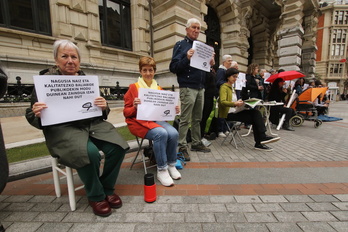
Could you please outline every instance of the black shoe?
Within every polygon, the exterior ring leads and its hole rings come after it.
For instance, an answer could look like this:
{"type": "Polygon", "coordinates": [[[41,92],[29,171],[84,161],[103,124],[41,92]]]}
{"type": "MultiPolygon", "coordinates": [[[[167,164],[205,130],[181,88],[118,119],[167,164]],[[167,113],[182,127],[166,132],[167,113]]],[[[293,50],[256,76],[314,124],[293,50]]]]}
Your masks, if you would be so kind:
{"type": "Polygon", "coordinates": [[[217,136],[216,137],[216,133],[212,132],[211,134],[210,132],[209,138],[206,139],[210,140],[215,140],[217,136]]]}
{"type": "Polygon", "coordinates": [[[293,131],[295,131],[292,126],[287,126],[283,127],[284,130],[293,131]]]}
{"type": "Polygon", "coordinates": [[[294,130],[291,125],[287,122],[288,123],[284,123],[283,125],[283,129],[286,130],[290,131],[294,131],[294,130]]]}
{"type": "Polygon", "coordinates": [[[263,140],[262,138],[261,144],[266,144],[278,141],[278,140],[281,138],[277,136],[277,137],[266,136],[263,140]]]}
{"type": "Polygon", "coordinates": [[[198,145],[191,145],[191,151],[197,151],[206,153],[211,152],[211,150],[203,145],[204,144],[200,144],[198,145]]]}
{"type": "Polygon", "coordinates": [[[254,148],[255,150],[268,151],[272,151],[273,149],[267,146],[262,144],[257,144],[259,145],[255,145],[254,148]]]}
{"type": "Polygon", "coordinates": [[[182,153],[184,157],[184,161],[190,161],[190,156],[186,148],[182,147],[183,148],[179,148],[179,152],[181,152],[182,153]]]}

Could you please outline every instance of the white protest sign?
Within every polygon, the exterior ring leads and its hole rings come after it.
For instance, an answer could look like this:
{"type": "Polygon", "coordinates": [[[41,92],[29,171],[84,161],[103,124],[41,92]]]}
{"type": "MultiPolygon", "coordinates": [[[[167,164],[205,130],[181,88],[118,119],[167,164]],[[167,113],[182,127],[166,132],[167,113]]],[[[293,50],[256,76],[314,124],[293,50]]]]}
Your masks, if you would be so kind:
{"type": "Polygon", "coordinates": [[[140,120],[155,121],[169,121],[174,120],[176,113],[175,107],[178,105],[179,96],[178,92],[167,91],[161,90],[156,90],[143,88],[139,88],[138,97],[142,102],[137,107],[137,114],[136,119],[140,120]]]}
{"type": "Polygon", "coordinates": [[[210,72],[210,62],[213,56],[214,51],[213,47],[210,46],[198,41],[193,41],[193,44],[192,49],[196,50],[195,51],[190,60],[190,66],[208,72],[210,72]]]}
{"type": "Polygon", "coordinates": [[[266,72],[264,74],[264,82],[265,84],[269,84],[269,82],[267,82],[267,79],[272,75],[270,73],[266,72]]]}
{"type": "Polygon", "coordinates": [[[235,89],[238,90],[242,90],[243,86],[244,88],[246,84],[246,74],[241,72],[239,72],[238,77],[235,83],[235,89]]]}
{"type": "Polygon", "coordinates": [[[95,99],[99,96],[99,91],[98,76],[75,76],[53,75],[42,75],[40,76],[33,76],[34,80],[35,88],[39,102],[44,102],[47,106],[47,108],[41,111],[41,122],[43,126],[53,125],[55,124],[100,116],[102,115],[102,111],[100,107],[95,106],[93,103],[95,99]]]}

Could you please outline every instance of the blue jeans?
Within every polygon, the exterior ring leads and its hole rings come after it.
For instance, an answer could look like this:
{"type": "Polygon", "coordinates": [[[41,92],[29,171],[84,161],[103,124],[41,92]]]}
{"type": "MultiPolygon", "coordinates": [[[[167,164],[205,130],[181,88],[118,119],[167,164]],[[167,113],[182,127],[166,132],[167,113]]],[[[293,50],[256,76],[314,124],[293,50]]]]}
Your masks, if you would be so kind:
{"type": "Polygon", "coordinates": [[[158,170],[163,170],[168,168],[168,164],[172,166],[176,165],[177,155],[177,151],[178,141],[179,135],[177,130],[172,126],[168,123],[163,121],[157,121],[155,122],[163,127],[157,127],[152,129],[148,131],[145,137],[147,139],[152,140],[153,144],[153,148],[157,164],[158,170]]]}

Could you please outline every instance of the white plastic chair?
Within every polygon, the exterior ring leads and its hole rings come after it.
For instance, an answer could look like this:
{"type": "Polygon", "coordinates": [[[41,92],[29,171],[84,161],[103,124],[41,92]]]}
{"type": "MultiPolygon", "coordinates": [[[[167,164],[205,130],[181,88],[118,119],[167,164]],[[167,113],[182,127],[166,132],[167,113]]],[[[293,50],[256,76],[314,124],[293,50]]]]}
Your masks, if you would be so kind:
{"type": "Polygon", "coordinates": [[[56,158],[52,157],[51,161],[52,163],[52,169],[54,184],[55,192],[57,197],[61,197],[60,179],[65,179],[66,177],[67,182],[68,192],[69,202],[71,210],[71,211],[75,211],[76,209],[76,204],[75,191],[76,191],[83,188],[85,186],[83,185],[75,188],[74,185],[73,174],[74,176],[72,168],[65,166],[65,170],[61,168],[58,166],[58,162],[56,158]],[[60,177],[58,176],[60,172],[64,176],[60,177]]]}
{"type": "MultiPolygon", "coordinates": [[[[66,179],[67,181],[68,192],[69,204],[72,212],[76,210],[76,202],[75,191],[77,191],[85,187],[84,186],[84,185],[79,186],[75,188],[74,183],[74,175],[78,174],[77,173],[73,173],[73,169],[71,167],[65,166],[65,170],[58,165],[58,161],[56,158],[52,157],[51,159],[52,167],[53,178],[55,191],[57,197],[61,197],[61,193],[60,180],[62,179],[66,179]],[[64,176],[59,177],[59,173],[63,175],[64,176]]],[[[104,159],[104,153],[101,151],[99,151],[100,154],[102,159],[104,159]]],[[[102,173],[102,170],[99,172],[102,173]]]]}

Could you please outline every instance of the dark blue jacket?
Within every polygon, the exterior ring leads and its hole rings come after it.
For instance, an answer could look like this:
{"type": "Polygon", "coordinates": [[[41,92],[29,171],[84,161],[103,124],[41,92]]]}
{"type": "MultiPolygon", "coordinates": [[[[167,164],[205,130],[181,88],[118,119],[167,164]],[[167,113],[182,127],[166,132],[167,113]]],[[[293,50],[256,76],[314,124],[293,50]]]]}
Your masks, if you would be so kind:
{"type": "Polygon", "coordinates": [[[185,36],[185,39],[178,42],[174,46],[172,59],[169,67],[171,72],[176,74],[178,83],[180,88],[184,88],[186,87],[196,89],[200,89],[204,88],[206,72],[190,66],[190,61],[187,57],[187,51],[192,48],[193,42],[194,41],[185,36]]]}
{"type": "Polygon", "coordinates": [[[217,79],[217,88],[219,92],[219,90],[221,85],[225,83],[226,83],[226,76],[225,78],[226,70],[228,69],[224,68],[220,68],[221,66],[221,64],[218,70],[217,71],[217,75],[216,73],[217,79]]]}

